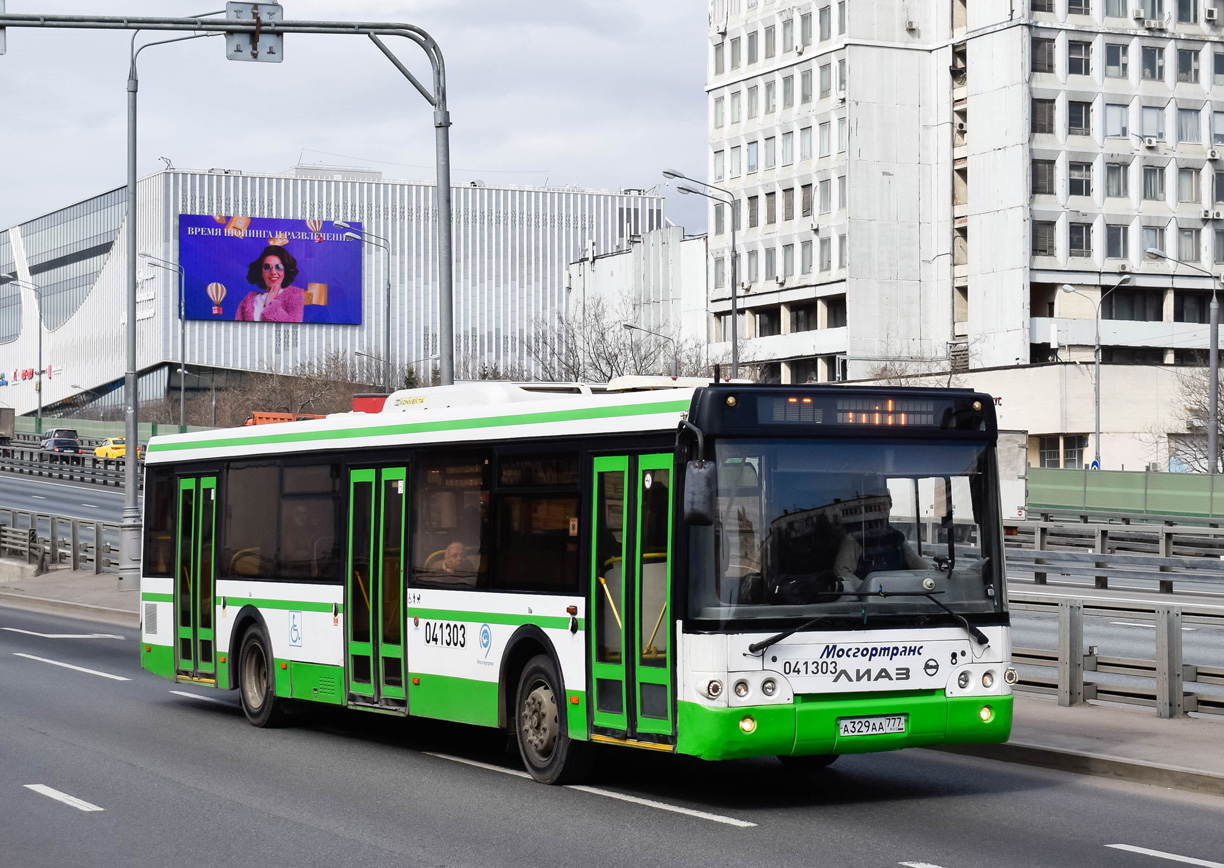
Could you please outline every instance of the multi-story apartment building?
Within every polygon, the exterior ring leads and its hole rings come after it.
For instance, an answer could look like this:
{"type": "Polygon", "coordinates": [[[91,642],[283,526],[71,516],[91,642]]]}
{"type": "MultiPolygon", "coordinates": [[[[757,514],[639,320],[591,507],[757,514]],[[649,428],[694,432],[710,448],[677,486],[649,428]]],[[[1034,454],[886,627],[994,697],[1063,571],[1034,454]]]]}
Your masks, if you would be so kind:
{"type": "MultiPolygon", "coordinates": [[[[1206,310],[1213,279],[1193,270],[1224,261],[1224,39],[1213,0],[932,0],[861,2],[844,0],[711,0],[709,26],[709,180],[731,192],[737,200],[741,359],[764,363],[767,375],[786,381],[867,377],[884,368],[977,370],[1039,363],[1092,353],[1098,303],[1105,362],[1176,364],[1206,346],[1206,310]],[[1192,268],[1143,255],[1152,246],[1192,268]]],[[[729,339],[731,209],[711,205],[710,243],[715,342],[729,339]]]]}

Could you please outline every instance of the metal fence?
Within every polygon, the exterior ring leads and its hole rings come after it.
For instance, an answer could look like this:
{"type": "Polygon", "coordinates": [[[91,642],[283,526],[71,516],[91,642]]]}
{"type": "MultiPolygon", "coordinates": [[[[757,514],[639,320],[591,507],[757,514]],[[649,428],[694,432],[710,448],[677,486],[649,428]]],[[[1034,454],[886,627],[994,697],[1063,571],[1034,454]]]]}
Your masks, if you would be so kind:
{"type": "Polygon", "coordinates": [[[74,570],[92,570],[95,574],[119,572],[119,536],[120,524],[5,508],[0,508],[0,547],[4,556],[20,558],[29,563],[38,563],[45,568],[54,565],[65,565],[74,570]]]}
{"type": "Polygon", "coordinates": [[[76,455],[46,452],[40,446],[14,442],[11,446],[0,447],[0,470],[25,475],[103,485],[123,486],[124,481],[124,469],[125,459],[102,459],[89,454],[76,455]]]}

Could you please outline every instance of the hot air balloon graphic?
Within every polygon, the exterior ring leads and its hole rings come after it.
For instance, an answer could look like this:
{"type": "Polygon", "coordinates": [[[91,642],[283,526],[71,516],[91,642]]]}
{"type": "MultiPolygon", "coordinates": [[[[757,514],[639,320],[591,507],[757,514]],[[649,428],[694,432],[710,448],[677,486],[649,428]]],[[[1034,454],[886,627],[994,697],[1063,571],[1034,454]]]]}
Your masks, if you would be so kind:
{"type": "Polygon", "coordinates": [[[208,283],[206,290],[207,294],[213,303],[212,313],[219,316],[222,312],[221,303],[226,295],[226,288],[224,284],[217,282],[208,283]]]}
{"type": "Polygon", "coordinates": [[[305,221],[308,229],[315,234],[315,242],[320,244],[323,240],[321,234],[321,229],[323,224],[323,220],[311,219],[305,221]]]}

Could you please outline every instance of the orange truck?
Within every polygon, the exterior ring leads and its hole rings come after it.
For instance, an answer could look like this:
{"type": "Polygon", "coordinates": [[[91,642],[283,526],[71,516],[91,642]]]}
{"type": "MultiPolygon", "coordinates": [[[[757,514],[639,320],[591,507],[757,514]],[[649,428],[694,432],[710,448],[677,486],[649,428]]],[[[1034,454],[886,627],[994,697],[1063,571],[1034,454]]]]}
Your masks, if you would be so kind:
{"type": "Polygon", "coordinates": [[[244,425],[255,425],[318,419],[324,418],[324,416],[317,414],[274,412],[261,412],[257,411],[250,414],[244,425]]]}

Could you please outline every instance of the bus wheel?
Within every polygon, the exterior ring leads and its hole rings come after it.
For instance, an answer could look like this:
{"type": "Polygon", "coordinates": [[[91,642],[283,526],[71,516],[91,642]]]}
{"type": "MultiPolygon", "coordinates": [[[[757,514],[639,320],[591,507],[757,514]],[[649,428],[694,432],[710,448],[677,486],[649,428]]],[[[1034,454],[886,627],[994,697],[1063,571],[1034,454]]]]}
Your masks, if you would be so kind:
{"type": "Polygon", "coordinates": [[[243,711],[251,724],[258,727],[269,727],[278,725],[282,718],[281,703],[275,694],[274,675],[270,645],[260,627],[251,627],[244,636],[239,657],[239,692],[243,711]]]}
{"type": "Polygon", "coordinates": [[[558,697],[564,698],[560,680],[550,659],[544,655],[538,655],[529,661],[520,678],[517,693],[515,722],[518,745],[525,767],[535,780],[549,784],[561,784],[573,781],[585,772],[589,766],[587,744],[571,741],[561,725],[558,697]]]}
{"type": "Polygon", "coordinates": [[[776,758],[784,765],[793,770],[802,772],[819,770],[832,764],[840,756],[835,754],[827,754],[823,755],[780,755],[776,758]]]}

